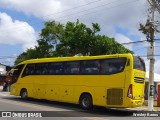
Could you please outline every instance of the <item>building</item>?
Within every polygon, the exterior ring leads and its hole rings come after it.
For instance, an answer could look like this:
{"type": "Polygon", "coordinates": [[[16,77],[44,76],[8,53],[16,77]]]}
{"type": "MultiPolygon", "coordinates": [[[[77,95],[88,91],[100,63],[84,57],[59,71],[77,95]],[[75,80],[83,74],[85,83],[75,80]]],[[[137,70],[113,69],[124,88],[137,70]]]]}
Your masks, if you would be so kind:
{"type": "Polygon", "coordinates": [[[4,80],[6,76],[6,73],[10,70],[11,70],[12,67],[5,65],[0,63],[0,85],[2,85],[4,80]]]}
{"type": "MultiPolygon", "coordinates": [[[[159,96],[157,95],[160,94],[160,93],[159,93],[158,92],[158,86],[160,83],[160,74],[154,73],[154,98],[156,101],[158,97],[159,96]]],[[[149,73],[147,70],[146,74],[146,78],[145,91],[145,98],[147,101],[148,97],[148,87],[149,77],[149,73]]]]}

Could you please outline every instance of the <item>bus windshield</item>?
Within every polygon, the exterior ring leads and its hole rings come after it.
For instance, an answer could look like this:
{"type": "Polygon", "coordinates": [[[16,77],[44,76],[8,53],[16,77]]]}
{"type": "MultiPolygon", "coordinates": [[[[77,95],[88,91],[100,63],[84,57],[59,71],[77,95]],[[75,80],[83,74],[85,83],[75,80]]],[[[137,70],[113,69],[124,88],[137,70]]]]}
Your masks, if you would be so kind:
{"type": "Polygon", "coordinates": [[[145,71],[145,64],[143,60],[144,59],[139,58],[141,57],[135,56],[134,57],[134,69],[138,69],[144,71],[145,71]]]}
{"type": "Polygon", "coordinates": [[[23,64],[21,65],[19,65],[15,67],[15,68],[11,70],[11,72],[10,76],[12,76],[12,81],[13,79],[12,83],[15,83],[17,81],[20,74],[24,66],[23,64]]]}

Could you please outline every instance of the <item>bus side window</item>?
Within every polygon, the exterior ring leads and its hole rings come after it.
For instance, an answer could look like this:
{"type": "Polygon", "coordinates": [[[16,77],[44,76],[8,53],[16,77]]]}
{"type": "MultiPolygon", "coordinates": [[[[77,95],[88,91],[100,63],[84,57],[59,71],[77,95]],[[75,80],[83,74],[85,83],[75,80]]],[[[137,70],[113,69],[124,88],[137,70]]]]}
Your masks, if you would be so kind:
{"type": "Polygon", "coordinates": [[[61,62],[56,62],[58,63],[54,62],[56,63],[52,62],[54,63],[49,63],[48,68],[48,74],[52,75],[53,74],[54,75],[59,74],[63,74],[63,63],[61,62]]]}
{"type": "Polygon", "coordinates": [[[123,71],[125,67],[126,62],[126,58],[116,58],[108,60],[109,66],[109,73],[112,74],[118,73],[123,71]]]}
{"type": "Polygon", "coordinates": [[[101,60],[101,71],[100,69],[101,73],[102,74],[109,74],[109,65],[107,61],[108,60],[101,60]]]}
{"type": "Polygon", "coordinates": [[[44,75],[48,74],[48,69],[47,71],[48,67],[48,63],[39,63],[35,64],[35,71],[34,69],[35,75],[44,75]]]}
{"type": "Polygon", "coordinates": [[[42,70],[42,74],[44,75],[48,74],[48,66],[44,66],[42,70]]]}
{"type": "Polygon", "coordinates": [[[35,70],[32,70],[31,73],[32,75],[34,71],[36,75],[41,75],[42,69],[41,71],[42,67],[41,63],[37,63],[39,64],[35,64],[35,70]]]}
{"type": "Polygon", "coordinates": [[[23,77],[30,75],[34,75],[35,73],[35,64],[27,64],[27,65],[22,75],[22,77],[23,77]]]}
{"type": "Polygon", "coordinates": [[[117,66],[113,64],[115,63],[110,63],[109,66],[109,73],[114,73],[118,72],[118,67],[115,67],[117,66]]]}
{"type": "Polygon", "coordinates": [[[82,61],[81,68],[81,73],[84,74],[99,74],[100,70],[100,64],[98,60],[89,60],[87,61],[82,61]]]}
{"type": "Polygon", "coordinates": [[[69,62],[66,62],[64,68],[64,74],[79,74],[80,68],[80,62],[78,61],[73,61],[69,62]]]}
{"type": "Polygon", "coordinates": [[[111,58],[109,59],[105,59],[101,61],[101,74],[115,74],[123,71],[125,67],[126,62],[126,58],[111,58]]]}

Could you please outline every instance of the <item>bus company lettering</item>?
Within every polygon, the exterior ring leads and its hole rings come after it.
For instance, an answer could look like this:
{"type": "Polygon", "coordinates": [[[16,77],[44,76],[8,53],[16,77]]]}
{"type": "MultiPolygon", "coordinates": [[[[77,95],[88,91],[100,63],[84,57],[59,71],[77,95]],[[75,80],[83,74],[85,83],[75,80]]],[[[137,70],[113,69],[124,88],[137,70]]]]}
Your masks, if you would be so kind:
{"type": "Polygon", "coordinates": [[[135,72],[134,75],[134,77],[140,77],[144,78],[145,77],[145,73],[135,72]]]}
{"type": "Polygon", "coordinates": [[[28,117],[42,117],[41,113],[28,113],[28,117]]]}
{"type": "Polygon", "coordinates": [[[40,113],[35,113],[31,112],[21,113],[14,112],[10,115],[13,115],[10,117],[42,117],[42,114],[40,113]]]}

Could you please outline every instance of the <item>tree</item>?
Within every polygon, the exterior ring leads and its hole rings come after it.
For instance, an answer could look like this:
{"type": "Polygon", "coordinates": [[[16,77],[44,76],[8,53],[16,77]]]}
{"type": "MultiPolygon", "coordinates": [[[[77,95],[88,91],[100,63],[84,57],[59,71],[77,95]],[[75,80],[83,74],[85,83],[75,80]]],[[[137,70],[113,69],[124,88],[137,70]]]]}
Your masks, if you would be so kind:
{"type": "Polygon", "coordinates": [[[42,38],[38,40],[38,45],[33,49],[29,49],[25,52],[23,53],[17,58],[16,63],[17,63],[26,59],[37,58],[49,57],[64,56],[73,56],[80,53],[84,55],[103,55],[107,54],[126,53],[134,53],[117,42],[114,38],[110,38],[104,35],[99,35],[98,32],[100,31],[100,27],[98,23],[92,23],[92,27],[87,27],[84,23],[80,23],[78,19],[75,23],[73,22],[67,22],[66,25],[61,24],[54,21],[49,21],[45,23],[45,27],[41,30],[40,37],[42,38]]]}
{"type": "Polygon", "coordinates": [[[73,56],[79,53],[81,53],[84,55],[98,55],[122,53],[134,53],[123,46],[117,42],[116,42],[114,38],[110,38],[106,36],[99,35],[97,34],[100,30],[100,25],[99,27],[98,23],[92,23],[92,28],[87,27],[85,24],[79,22],[79,20],[78,19],[76,23],[70,22],[67,23],[65,27],[59,45],[58,43],[56,47],[56,51],[60,57],[61,55],[66,56],[73,56]]]}
{"type": "Polygon", "coordinates": [[[84,24],[79,22],[79,20],[78,19],[76,23],[70,22],[67,23],[64,29],[65,29],[63,33],[62,38],[60,41],[60,44],[57,45],[57,47],[56,51],[61,54],[62,53],[66,56],[72,56],[76,54],[81,53],[84,55],[89,55],[92,48],[96,41],[96,32],[100,31],[100,28],[98,24],[96,23],[95,25],[93,22],[92,27],[93,28],[89,28],[84,24]]]}
{"type": "Polygon", "coordinates": [[[26,59],[27,53],[28,52],[24,52],[22,53],[17,57],[15,61],[15,65],[17,65],[19,63],[25,61],[23,60],[28,60],[26,59]]]}
{"type": "Polygon", "coordinates": [[[15,65],[19,63],[24,61],[25,60],[33,59],[40,58],[42,58],[42,56],[40,53],[39,54],[35,47],[34,49],[32,48],[28,49],[27,50],[27,51],[22,53],[22,54],[19,55],[15,61],[15,65]],[[39,56],[41,55],[41,57],[39,56]]]}

